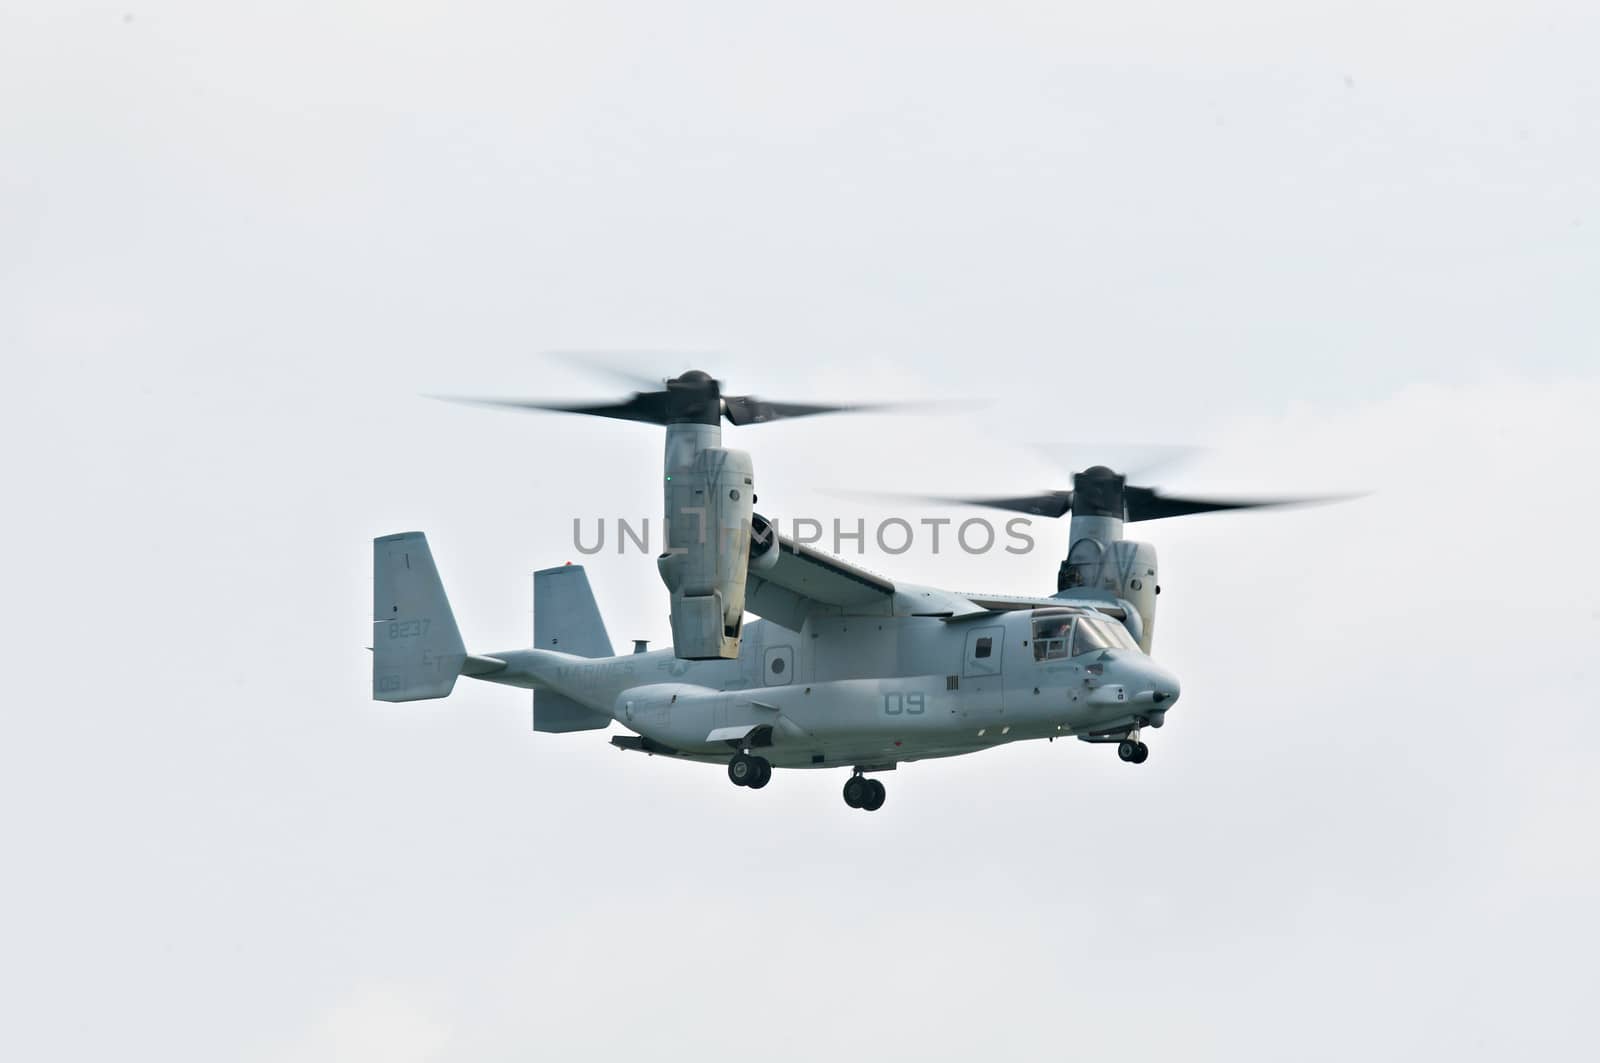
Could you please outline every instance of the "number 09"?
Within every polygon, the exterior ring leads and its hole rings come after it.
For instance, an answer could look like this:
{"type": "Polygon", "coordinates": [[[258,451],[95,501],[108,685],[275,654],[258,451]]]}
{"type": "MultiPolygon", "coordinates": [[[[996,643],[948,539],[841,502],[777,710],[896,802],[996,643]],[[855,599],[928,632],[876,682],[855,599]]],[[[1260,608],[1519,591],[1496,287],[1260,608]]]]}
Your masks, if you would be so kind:
{"type": "Polygon", "coordinates": [[[914,714],[922,714],[925,710],[925,695],[921,693],[903,694],[899,692],[884,694],[884,711],[886,715],[914,714]]]}

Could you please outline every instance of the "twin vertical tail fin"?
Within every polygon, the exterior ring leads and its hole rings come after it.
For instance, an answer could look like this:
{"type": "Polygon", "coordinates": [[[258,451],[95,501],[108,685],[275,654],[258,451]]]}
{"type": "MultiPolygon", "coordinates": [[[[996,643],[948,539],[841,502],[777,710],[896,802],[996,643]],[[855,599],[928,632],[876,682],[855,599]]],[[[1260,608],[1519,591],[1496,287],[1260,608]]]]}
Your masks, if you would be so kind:
{"type": "Polygon", "coordinates": [[[374,539],[373,699],[394,702],[441,698],[449,695],[467,659],[464,646],[425,537],[421,532],[407,532],[374,539]]]}
{"type": "MultiPolygon", "coordinates": [[[[570,564],[534,572],[533,579],[534,615],[534,646],[538,649],[555,651],[588,658],[612,657],[613,649],[583,567],[570,564]]],[[[585,707],[574,700],[551,690],[534,690],[533,727],[535,731],[558,733],[606,728],[611,722],[610,716],[585,707]]]]}
{"type": "MultiPolygon", "coordinates": [[[[424,534],[411,531],[374,539],[373,699],[393,703],[448,697],[462,672],[487,679],[506,669],[505,661],[467,655],[424,534]]],[[[612,657],[611,645],[583,568],[570,565],[534,573],[535,614],[534,639],[535,647],[587,658],[612,657]]],[[[612,717],[547,688],[535,690],[533,724],[536,731],[561,732],[601,729],[609,725],[612,717]]]]}
{"type": "Polygon", "coordinates": [[[584,568],[570,564],[537,571],[533,575],[534,615],[534,644],[536,648],[557,651],[589,658],[611,657],[614,653],[584,568]]]}

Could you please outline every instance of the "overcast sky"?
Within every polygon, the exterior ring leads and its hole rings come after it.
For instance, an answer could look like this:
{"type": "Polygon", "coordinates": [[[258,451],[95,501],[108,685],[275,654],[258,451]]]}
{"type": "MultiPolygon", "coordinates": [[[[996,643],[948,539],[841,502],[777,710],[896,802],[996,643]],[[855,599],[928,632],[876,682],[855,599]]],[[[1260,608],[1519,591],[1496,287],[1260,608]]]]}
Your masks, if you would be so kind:
{"type": "MultiPolygon", "coordinates": [[[[7,457],[6,734],[0,745],[0,1056],[21,1060],[388,1061],[573,1059],[1591,1059],[1600,884],[1600,563],[1595,558],[1600,382],[1600,14],[1593,3],[811,3],[79,3],[0,0],[0,428],[7,457]],[[530,570],[573,558],[571,520],[658,515],[659,429],[446,405],[421,395],[612,396],[617,383],[537,352],[594,347],[718,352],[631,360],[665,375],[701,362],[735,391],[788,400],[987,399],[969,412],[814,420],[728,431],[754,457],[763,511],[852,520],[893,514],[833,489],[1000,493],[1069,486],[1069,471],[1151,441],[1209,448],[1155,480],[1174,491],[1372,492],[1341,506],[1143,524],[1164,565],[1155,655],[1183,678],[1184,698],[1137,769],[1103,747],[1037,743],[894,771],[881,813],[847,810],[838,773],[782,772],[760,793],[732,788],[721,770],[620,753],[599,733],[533,735],[525,693],[463,681],[449,701],[384,706],[369,701],[370,538],[426,530],[470,648],[492,652],[529,641],[530,570]]],[[[850,556],[911,581],[1007,593],[1052,591],[1066,526],[1039,523],[1033,554],[850,556]]],[[[586,561],[614,642],[667,638],[665,595],[651,559],[636,552],[586,561]]]]}

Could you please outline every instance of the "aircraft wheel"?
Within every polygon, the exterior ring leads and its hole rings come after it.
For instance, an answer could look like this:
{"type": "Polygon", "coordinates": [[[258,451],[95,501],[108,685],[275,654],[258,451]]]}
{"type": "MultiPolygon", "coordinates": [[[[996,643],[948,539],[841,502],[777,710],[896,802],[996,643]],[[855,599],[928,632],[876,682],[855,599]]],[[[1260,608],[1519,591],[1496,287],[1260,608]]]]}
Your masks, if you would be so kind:
{"type": "Polygon", "coordinates": [[[886,789],[883,783],[877,780],[867,780],[867,792],[861,807],[869,812],[878,810],[884,804],[886,797],[886,789]]]}
{"type": "Polygon", "coordinates": [[[756,772],[753,778],[746,784],[749,788],[756,789],[762,788],[770,782],[772,775],[772,768],[769,761],[762,757],[752,757],[756,765],[756,772]]]}
{"type": "Polygon", "coordinates": [[[1137,747],[1131,763],[1142,764],[1147,760],[1149,752],[1148,746],[1141,741],[1136,744],[1137,747]]]}
{"type": "Polygon", "coordinates": [[[1143,743],[1138,743],[1131,739],[1125,739],[1119,742],[1117,749],[1119,757],[1123,762],[1136,762],[1139,746],[1143,743]]]}
{"type": "Polygon", "coordinates": [[[729,763],[728,774],[731,781],[737,786],[751,786],[753,782],[759,775],[759,770],[756,763],[758,759],[742,753],[735,755],[729,763]]]}
{"type": "Polygon", "coordinates": [[[843,799],[849,807],[858,809],[863,807],[866,799],[869,787],[866,779],[859,775],[853,775],[845,782],[843,790],[843,799]]]}

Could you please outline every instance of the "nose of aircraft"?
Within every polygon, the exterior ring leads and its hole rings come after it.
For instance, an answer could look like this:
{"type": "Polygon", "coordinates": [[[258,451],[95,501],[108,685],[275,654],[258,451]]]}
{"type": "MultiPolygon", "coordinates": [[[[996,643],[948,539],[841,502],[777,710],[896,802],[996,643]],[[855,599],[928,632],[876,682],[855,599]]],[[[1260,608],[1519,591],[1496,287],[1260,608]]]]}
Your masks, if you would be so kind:
{"type": "Polygon", "coordinates": [[[1126,670],[1123,681],[1133,703],[1147,705],[1164,712],[1176,702],[1181,692],[1181,687],[1177,676],[1148,657],[1120,662],[1126,670]]]}

